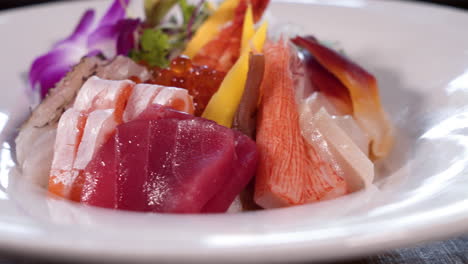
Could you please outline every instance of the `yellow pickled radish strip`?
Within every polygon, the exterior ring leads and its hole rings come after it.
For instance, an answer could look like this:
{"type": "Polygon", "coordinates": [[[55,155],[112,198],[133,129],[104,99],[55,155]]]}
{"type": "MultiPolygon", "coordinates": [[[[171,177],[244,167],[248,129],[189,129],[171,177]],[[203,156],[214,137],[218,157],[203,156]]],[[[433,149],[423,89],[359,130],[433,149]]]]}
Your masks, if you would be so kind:
{"type": "Polygon", "coordinates": [[[193,37],[189,42],[183,54],[192,57],[207,43],[216,36],[219,32],[221,27],[227,22],[232,20],[234,16],[235,10],[240,0],[225,0],[213,14],[202,24],[193,37]]]}
{"type": "Polygon", "coordinates": [[[233,119],[236,112],[245,87],[249,65],[249,54],[251,50],[251,46],[256,50],[261,51],[265,42],[267,30],[267,25],[265,22],[255,33],[250,42],[253,45],[249,45],[244,49],[240,57],[226,75],[217,92],[213,95],[203,113],[202,117],[212,120],[223,126],[230,127],[232,126],[233,119]]]}
{"type": "Polygon", "coordinates": [[[255,33],[253,18],[252,8],[251,4],[249,4],[244,17],[242,35],[241,52],[247,47],[250,39],[252,38],[255,33]]]}

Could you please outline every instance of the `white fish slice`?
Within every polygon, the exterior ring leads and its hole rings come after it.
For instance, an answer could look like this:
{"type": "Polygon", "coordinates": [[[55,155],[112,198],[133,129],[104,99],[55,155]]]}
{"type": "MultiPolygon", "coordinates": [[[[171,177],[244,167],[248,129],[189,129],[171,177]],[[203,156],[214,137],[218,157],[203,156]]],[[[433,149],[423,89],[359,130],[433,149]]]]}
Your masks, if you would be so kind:
{"type": "Polygon", "coordinates": [[[327,143],[326,148],[339,168],[342,176],[346,181],[348,185],[348,191],[353,192],[371,186],[374,178],[374,165],[359,147],[337,123],[327,111],[324,107],[320,108],[315,114],[307,103],[303,103],[301,107],[301,114],[300,121],[304,136],[310,144],[315,144],[314,138],[318,133],[327,143]]]}

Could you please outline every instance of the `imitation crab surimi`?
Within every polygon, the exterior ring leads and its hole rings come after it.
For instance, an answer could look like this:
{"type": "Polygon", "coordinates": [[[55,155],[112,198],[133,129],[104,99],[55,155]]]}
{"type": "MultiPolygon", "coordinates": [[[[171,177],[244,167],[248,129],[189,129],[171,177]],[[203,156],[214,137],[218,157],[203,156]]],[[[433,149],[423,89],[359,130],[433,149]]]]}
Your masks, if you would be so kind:
{"type": "Polygon", "coordinates": [[[259,149],[260,159],[255,188],[255,202],[265,208],[270,208],[304,203],[334,198],[347,193],[346,181],[339,175],[331,161],[325,160],[318,154],[317,145],[309,145],[302,136],[299,120],[298,106],[295,99],[295,90],[289,66],[290,50],[284,42],[280,41],[279,43],[269,43],[265,48],[265,76],[262,84],[263,98],[260,107],[260,113],[257,130],[257,144],[259,149]]]}

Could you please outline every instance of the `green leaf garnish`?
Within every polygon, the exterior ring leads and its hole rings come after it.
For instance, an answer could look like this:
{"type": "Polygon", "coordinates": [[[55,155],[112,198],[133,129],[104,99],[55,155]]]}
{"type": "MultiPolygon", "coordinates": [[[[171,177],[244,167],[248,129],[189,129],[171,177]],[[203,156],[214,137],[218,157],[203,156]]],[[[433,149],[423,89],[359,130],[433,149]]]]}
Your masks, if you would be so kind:
{"type": "Polygon", "coordinates": [[[186,0],[180,0],[178,1],[181,12],[182,14],[184,27],[185,26],[189,23],[189,21],[194,12],[196,8],[196,6],[194,5],[188,4],[186,0]]]}
{"type": "Polygon", "coordinates": [[[144,2],[144,6],[146,21],[149,25],[153,27],[158,25],[168,12],[178,1],[179,0],[145,0],[144,2]]]}
{"type": "Polygon", "coordinates": [[[132,59],[138,62],[143,61],[149,65],[153,67],[155,66],[163,68],[168,66],[169,62],[168,56],[169,50],[171,46],[168,35],[164,33],[159,29],[145,29],[140,39],[140,50],[135,50],[131,51],[130,56],[132,59]]]}

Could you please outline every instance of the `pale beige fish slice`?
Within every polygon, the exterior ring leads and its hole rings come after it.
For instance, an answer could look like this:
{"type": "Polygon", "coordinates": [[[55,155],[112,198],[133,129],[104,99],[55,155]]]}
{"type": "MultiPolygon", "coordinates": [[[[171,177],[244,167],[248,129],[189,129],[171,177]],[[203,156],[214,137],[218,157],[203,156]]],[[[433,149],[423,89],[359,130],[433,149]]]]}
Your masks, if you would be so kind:
{"type": "Polygon", "coordinates": [[[317,145],[317,137],[326,141],[326,150],[330,153],[332,158],[336,163],[341,175],[345,180],[348,187],[348,191],[353,192],[363,188],[367,188],[371,186],[374,178],[374,166],[372,162],[359,147],[337,123],[327,111],[324,107],[314,113],[306,101],[301,107],[301,114],[300,118],[301,128],[304,138],[311,144],[317,145]]]}

